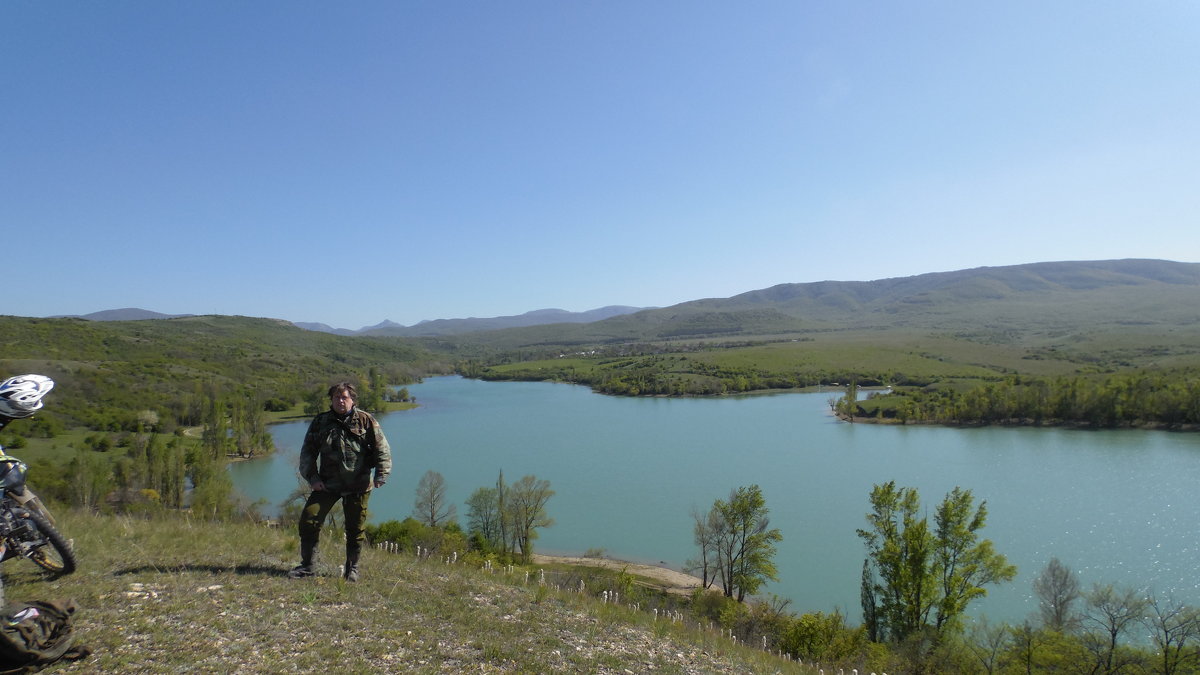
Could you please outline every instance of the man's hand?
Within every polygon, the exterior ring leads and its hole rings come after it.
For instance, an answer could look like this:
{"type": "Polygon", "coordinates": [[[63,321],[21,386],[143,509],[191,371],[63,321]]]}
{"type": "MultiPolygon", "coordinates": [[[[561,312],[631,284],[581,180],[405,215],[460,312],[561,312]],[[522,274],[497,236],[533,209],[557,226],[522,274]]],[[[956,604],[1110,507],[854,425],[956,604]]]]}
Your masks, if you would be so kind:
{"type": "Polygon", "coordinates": [[[380,478],[376,478],[373,483],[374,488],[380,488],[386,483],[385,479],[380,478]]]}
{"type": "Polygon", "coordinates": [[[318,479],[318,480],[311,482],[310,485],[311,489],[315,492],[324,491],[325,489],[325,485],[323,481],[318,479]]]}

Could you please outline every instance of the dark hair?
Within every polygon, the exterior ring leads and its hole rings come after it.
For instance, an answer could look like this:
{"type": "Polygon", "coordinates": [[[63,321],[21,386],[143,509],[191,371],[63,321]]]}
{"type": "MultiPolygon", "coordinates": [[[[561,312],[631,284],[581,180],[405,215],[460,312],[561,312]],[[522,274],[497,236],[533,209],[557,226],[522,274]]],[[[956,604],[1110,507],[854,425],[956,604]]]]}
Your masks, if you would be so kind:
{"type": "Polygon", "coordinates": [[[328,395],[331,399],[336,395],[344,391],[349,394],[352,399],[356,402],[358,397],[357,391],[354,385],[349,382],[341,382],[331,386],[328,391],[328,395]]]}

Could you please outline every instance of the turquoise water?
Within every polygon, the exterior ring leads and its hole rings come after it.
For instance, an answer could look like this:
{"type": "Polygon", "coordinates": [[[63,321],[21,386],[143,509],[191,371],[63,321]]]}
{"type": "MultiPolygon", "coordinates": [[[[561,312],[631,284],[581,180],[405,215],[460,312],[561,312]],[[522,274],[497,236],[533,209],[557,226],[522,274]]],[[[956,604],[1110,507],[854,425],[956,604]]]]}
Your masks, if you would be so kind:
{"type": "MultiPolygon", "coordinates": [[[[1035,610],[1030,584],[1053,555],[1076,571],[1084,587],[1107,582],[1200,603],[1200,497],[1200,435],[1137,431],[1085,431],[1019,428],[958,429],[845,424],[828,415],[828,400],[837,393],[698,399],[641,399],[600,396],[580,386],[542,383],[493,383],[442,376],[408,388],[421,407],[380,417],[395,454],[394,478],[371,498],[372,521],[402,519],[411,513],[419,476],[431,469],[443,474],[462,523],[466,518],[465,500],[477,487],[493,485],[501,468],[510,483],[529,473],[548,480],[556,493],[547,506],[557,524],[540,531],[539,552],[575,554],[599,547],[612,557],[678,567],[695,555],[690,510],[704,510],[738,486],[759,484],[771,511],[771,525],[784,535],[776,557],[780,578],[763,590],[793,600],[792,611],[842,610],[856,619],[864,547],[854,530],[864,526],[872,485],[890,480],[918,489],[930,513],[947,492],[959,485],[987,502],[988,524],[982,533],[1020,569],[1016,581],[993,589],[972,611],[995,620],[1020,621],[1035,610]]],[[[272,427],[280,452],[270,458],[231,466],[236,486],[245,494],[275,506],[296,486],[295,467],[306,422],[272,427]]]]}

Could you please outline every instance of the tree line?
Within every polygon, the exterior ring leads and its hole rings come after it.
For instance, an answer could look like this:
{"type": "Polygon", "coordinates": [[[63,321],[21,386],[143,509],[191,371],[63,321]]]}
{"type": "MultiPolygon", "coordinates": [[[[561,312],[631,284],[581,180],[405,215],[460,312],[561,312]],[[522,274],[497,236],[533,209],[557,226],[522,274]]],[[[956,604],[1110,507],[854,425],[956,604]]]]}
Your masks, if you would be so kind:
{"type": "Polygon", "coordinates": [[[226,466],[229,457],[249,458],[275,450],[262,408],[244,396],[228,395],[210,389],[201,403],[196,435],[159,433],[155,429],[155,417],[148,414],[143,417],[144,425],[131,432],[89,434],[62,467],[41,459],[30,462],[31,473],[38,492],[46,497],[78,508],[132,512],[156,508],[178,509],[190,508],[193,513],[215,518],[230,518],[239,508],[226,466]]]}
{"type": "MultiPolygon", "coordinates": [[[[174,420],[187,422],[187,427],[164,423],[156,410],[137,411],[133,430],[95,431],[84,436],[67,458],[54,461],[39,458],[29,462],[33,484],[41,495],[70,506],[98,510],[134,511],[157,508],[186,508],[218,518],[232,517],[240,513],[254,517],[254,510],[236,495],[226,467],[230,459],[249,459],[275,451],[266,416],[273,403],[252,387],[222,388],[197,384],[174,420]]],[[[6,427],[0,442],[7,450],[24,449],[30,437],[56,438],[65,431],[52,409],[6,427]]],[[[361,401],[375,411],[391,400],[409,397],[406,389],[394,390],[377,370],[371,368],[362,379],[361,401]]],[[[329,406],[323,389],[315,388],[305,398],[329,406]]]]}
{"type": "Polygon", "coordinates": [[[837,403],[837,410],[845,415],[893,419],[897,421],[951,424],[1076,424],[1099,428],[1157,425],[1174,428],[1200,424],[1200,372],[1184,371],[1172,373],[1146,373],[1040,378],[1014,375],[962,390],[952,387],[901,388],[863,403],[847,398],[837,403]]]}
{"type": "Polygon", "coordinates": [[[886,375],[851,371],[831,371],[815,369],[794,370],[712,364],[659,350],[641,351],[631,347],[628,354],[606,358],[596,357],[594,366],[582,368],[539,361],[536,367],[495,370],[477,363],[462,364],[459,369],[464,375],[489,380],[558,381],[587,385],[599,393],[623,396],[713,396],[765,390],[795,389],[857,379],[866,384],[879,384],[885,381],[886,375]]]}

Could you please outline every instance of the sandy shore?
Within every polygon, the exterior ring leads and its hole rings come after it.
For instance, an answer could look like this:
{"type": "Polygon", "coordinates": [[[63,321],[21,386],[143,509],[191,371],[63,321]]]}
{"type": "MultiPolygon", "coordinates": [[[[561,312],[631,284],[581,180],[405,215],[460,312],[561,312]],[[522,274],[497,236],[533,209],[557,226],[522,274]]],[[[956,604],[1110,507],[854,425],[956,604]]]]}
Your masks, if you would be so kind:
{"type": "Polygon", "coordinates": [[[689,595],[703,584],[701,579],[681,572],[662,567],[605,558],[551,556],[534,553],[533,564],[565,564],[598,567],[618,571],[625,570],[632,574],[652,579],[665,591],[685,595],[689,595]]]}

